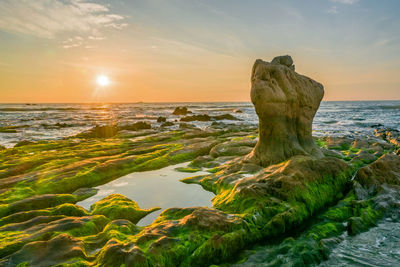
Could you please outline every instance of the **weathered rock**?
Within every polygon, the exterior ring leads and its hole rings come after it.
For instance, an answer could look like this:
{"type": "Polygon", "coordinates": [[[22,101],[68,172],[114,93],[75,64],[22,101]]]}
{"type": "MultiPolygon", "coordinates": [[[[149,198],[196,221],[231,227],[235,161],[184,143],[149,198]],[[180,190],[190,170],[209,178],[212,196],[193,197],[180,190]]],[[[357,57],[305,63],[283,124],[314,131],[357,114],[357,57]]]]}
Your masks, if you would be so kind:
{"type": "Polygon", "coordinates": [[[263,166],[266,166],[283,161],[295,155],[313,155],[319,157],[323,157],[322,153],[316,145],[312,137],[312,122],[324,94],[323,86],[319,83],[305,76],[298,74],[286,66],[291,62],[286,57],[278,61],[284,61],[286,65],[270,63],[258,59],[254,64],[251,79],[252,83],[251,94],[251,98],[259,118],[259,131],[260,139],[252,153],[248,155],[246,160],[255,162],[263,166]]]}
{"type": "Polygon", "coordinates": [[[187,116],[180,119],[180,121],[186,122],[197,121],[210,121],[211,119],[211,117],[210,116],[206,114],[201,114],[203,115],[197,115],[187,116]]]}
{"type": "Polygon", "coordinates": [[[157,122],[159,123],[164,122],[166,122],[166,117],[163,117],[161,116],[157,118],[157,122]]]}
{"type": "Polygon", "coordinates": [[[273,64],[280,64],[288,67],[294,71],[295,70],[295,66],[292,64],[294,63],[292,57],[288,55],[284,55],[286,56],[278,56],[274,58],[271,62],[273,64]]]}
{"type": "Polygon", "coordinates": [[[108,125],[100,126],[96,125],[96,126],[85,132],[79,134],[75,137],[84,138],[109,138],[115,136],[118,132],[117,126],[115,125],[108,125]]]}
{"type": "Polygon", "coordinates": [[[396,129],[384,128],[378,128],[380,129],[376,129],[374,132],[376,136],[381,138],[394,145],[397,147],[400,147],[400,131],[396,129]]]}
{"type": "Polygon", "coordinates": [[[396,185],[400,186],[400,156],[393,154],[386,154],[371,164],[367,166],[360,168],[357,173],[354,180],[360,184],[363,188],[372,193],[376,191],[381,185],[385,184],[396,185]]]}
{"type": "Polygon", "coordinates": [[[187,115],[189,113],[193,113],[190,111],[188,111],[187,107],[176,107],[174,111],[173,110],[173,115],[187,115]]]}
{"type": "Polygon", "coordinates": [[[212,157],[216,158],[222,156],[240,156],[245,155],[251,152],[256,142],[254,139],[246,138],[242,139],[244,140],[232,141],[228,141],[217,145],[211,149],[210,154],[212,157]]]}
{"type": "Polygon", "coordinates": [[[140,121],[132,124],[119,126],[118,129],[119,130],[124,130],[135,131],[147,129],[151,129],[151,125],[149,123],[140,121]]]}
{"type": "Polygon", "coordinates": [[[230,114],[221,114],[223,115],[213,116],[212,115],[212,119],[217,120],[241,120],[237,118],[230,114]]]}

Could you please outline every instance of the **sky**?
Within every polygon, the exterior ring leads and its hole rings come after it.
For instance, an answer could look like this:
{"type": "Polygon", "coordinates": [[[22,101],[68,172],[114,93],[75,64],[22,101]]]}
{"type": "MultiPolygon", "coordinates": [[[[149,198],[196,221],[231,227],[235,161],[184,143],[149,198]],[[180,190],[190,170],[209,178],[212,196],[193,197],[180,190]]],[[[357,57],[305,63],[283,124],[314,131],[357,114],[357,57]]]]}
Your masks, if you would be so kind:
{"type": "Polygon", "coordinates": [[[269,62],[275,56],[288,54],[293,57],[297,72],[310,77],[323,84],[325,88],[325,100],[400,100],[400,0],[223,0],[116,0],[112,1],[92,0],[0,0],[0,102],[6,103],[63,102],[190,102],[213,101],[250,101],[250,74],[252,65],[258,57],[269,62]],[[99,74],[109,77],[110,85],[101,87],[95,82],[99,74]]]}

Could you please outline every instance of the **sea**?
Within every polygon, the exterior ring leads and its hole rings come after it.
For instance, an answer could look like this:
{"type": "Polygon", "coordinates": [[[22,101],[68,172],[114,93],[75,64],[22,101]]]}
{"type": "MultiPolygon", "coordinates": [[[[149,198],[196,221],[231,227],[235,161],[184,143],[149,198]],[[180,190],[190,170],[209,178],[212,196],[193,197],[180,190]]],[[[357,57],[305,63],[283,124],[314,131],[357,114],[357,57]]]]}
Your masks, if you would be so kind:
{"type": "MultiPolygon", "coordinates": [[[[185,106],[195,114],[219,115],[229,113],[237,117],[241,121],[224,121],[228,123],[257,125],[258,121],[253,105],[249,102],[219,103],[135,103],[111,104],[0,104],[0,145],[7,147],[12,147],[18,142],[24,140],[34,141],[59,139],[79,133],[96,125],[115,124],[127,124],[139,121],[146,121],[158,127],[157,118],[161,116],[166,117],[168,121],[174,122],[179,120],[179,116],[171,115],[176,106],[185,106]]],[[[381,127],[400,129],[400,101],[331,101],[329,102],[322,102],[313,122],[313,135],[318,136],[330,135],[349,136],[368,135],[373,134],[373,129],[381,127]]],[[[203,129],[209,126],[212,122],[192,122],[198,127],[203,129]]],[[[171,128],[179,126],[177,124],[171,128]]]]}

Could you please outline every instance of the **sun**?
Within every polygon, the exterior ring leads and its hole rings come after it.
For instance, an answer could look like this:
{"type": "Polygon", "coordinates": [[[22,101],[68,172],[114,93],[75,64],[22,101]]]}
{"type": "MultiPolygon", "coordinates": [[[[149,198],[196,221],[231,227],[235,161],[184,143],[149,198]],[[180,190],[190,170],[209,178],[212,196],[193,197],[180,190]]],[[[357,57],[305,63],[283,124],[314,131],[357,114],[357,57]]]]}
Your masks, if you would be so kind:
{"type": "Polygon", "coordinates": [[[110,83],[109,77],[105,75],[98,75],[96,81],[98,85],[104,87],[109,85],[110,83]]]}

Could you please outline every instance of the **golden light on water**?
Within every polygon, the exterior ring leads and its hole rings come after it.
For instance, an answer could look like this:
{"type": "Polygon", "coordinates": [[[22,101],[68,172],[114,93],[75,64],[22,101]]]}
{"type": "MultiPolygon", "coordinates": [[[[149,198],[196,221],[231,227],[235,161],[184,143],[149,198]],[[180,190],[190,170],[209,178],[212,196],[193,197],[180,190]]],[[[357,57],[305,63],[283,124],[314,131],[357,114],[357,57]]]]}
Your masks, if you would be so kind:
{"type": "Polygon", "coordinates": [[[110,83],[109,77],[105,75],[98,75],[96,81],[98,85],[104,87],[109,85],[110,83]]]}

